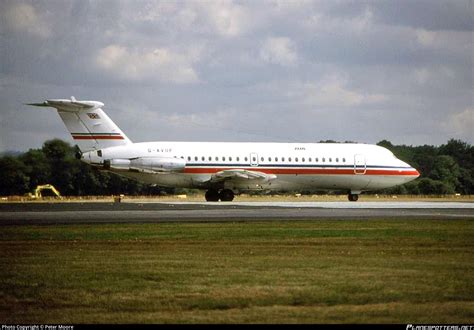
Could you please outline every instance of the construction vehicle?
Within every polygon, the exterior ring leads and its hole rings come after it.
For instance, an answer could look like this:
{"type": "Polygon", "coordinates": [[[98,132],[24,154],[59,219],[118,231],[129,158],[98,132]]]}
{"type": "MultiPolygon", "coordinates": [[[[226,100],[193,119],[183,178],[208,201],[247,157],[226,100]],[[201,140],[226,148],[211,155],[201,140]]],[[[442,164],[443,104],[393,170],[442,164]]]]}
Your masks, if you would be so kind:
{"type": "Polygon", "coordinates": [[[31,197],[35,199],[40,199],[44,196],[42,196],[42,191],[47,190],[51,191],[52,193],[60,199],[62,199],[61,195],[59,192],[53,185],[49,184],[44,184],[46,185],[38,185],[34,191],[34,194],[31,194],[31,197]]]}

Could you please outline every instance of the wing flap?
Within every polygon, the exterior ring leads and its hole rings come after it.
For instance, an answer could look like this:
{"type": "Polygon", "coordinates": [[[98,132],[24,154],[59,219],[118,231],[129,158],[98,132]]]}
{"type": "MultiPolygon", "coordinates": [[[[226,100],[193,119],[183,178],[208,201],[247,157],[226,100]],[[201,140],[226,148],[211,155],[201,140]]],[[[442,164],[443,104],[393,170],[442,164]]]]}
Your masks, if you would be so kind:
{"type": "Polygon", "coordinates": [[[242,169],[233,169],[229,170],[225,170],[215,173],[211,178],[210,182],[217,182],[229,180],[254,180],[258,181],[267,182],[275,179],[277,176],[273,174],[268,174],[261,172],[257,171],[253,171],[242,169]]]}

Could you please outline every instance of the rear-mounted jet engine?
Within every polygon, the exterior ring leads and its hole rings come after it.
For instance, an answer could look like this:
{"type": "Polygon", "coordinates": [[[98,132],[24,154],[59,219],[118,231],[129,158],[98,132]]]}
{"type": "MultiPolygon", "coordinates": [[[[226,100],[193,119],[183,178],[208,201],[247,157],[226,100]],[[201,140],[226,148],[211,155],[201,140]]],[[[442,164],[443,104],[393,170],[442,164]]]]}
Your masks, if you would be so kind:
{"type": "Polygon", "coordinates": [[[156,157],[154,158],[146,158],[124,159],[115,159],[105,160],[104,163],[103,168],[107,170],[126,170],[135,172],[150,173],[168,173],[172,172],[177,173],[183,172],[186,164],[184,160],[179,158],[161,157],[156,157]]]}

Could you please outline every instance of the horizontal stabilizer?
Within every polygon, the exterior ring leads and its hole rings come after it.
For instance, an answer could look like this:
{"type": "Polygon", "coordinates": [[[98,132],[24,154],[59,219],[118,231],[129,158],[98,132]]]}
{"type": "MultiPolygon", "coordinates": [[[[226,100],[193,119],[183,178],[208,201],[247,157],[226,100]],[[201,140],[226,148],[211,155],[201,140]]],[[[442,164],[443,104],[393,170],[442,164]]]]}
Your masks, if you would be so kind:
{"type": "Polygon", "coordinates": [[[104,106],[103,102],[93,101],[78,101],[73,97],[70,99],[51,99],[47,100],[42,103],[28,103],[27,105],[37,106],[44,107],[51,107],[55,108],[60,111],[77,112],[82,110],[86,110],[90,111],[91,110],[98,109],[104,106]]]}
{"type": "Polygon", "coordinates": [[[42,107],[50,107],[50,105],[45,101],[46,102],[38,103],[26,103],[25,105],[35,106],[42,107]]]}

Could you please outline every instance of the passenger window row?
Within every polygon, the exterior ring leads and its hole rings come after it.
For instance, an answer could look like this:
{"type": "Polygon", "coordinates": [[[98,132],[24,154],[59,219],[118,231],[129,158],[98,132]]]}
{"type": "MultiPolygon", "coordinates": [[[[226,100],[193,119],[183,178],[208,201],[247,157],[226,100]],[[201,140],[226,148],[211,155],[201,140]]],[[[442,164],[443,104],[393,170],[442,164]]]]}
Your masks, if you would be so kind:
{"type": "MultiPolygon", "coordinates": [[[[320,163],[318,162],[327,163],[325,162],[331,163],[333,162],[338,163],[340,162],[345,163],[347,158],[331,157],[328,158],[324,157],[321,158],[317,157],[314,158],[310,157],[306,158],[301,156],[301,158],[297,157],[260,157],[260,162],[263,163],[266,161],[269,163],[275,162],[276,163],[280,162],[282,163],[287,162],[306,163],[320,163]]],[[[217,162],[221,161],[226,163],[226,161],[231,162],[235,159],[236,162],[240,162],[241,157],[237,156],[235,158],[231,156],[228,157],[224,156],[220,157],[216,156],[212,157],[213,156],[187,156],[187,161],[190,162],[194,161],[195,162],[213,162],[213,161],[217,162]]],[[[249,157],[242,157],[244,163],[249,161],[249,157]]],[[[252,157],[252,163],[257,161],[256,157],[252,157]]],[[[181,155],[180,159],[185,159],[185,157],[181,155]]]]}

